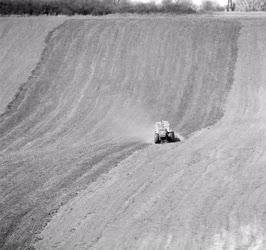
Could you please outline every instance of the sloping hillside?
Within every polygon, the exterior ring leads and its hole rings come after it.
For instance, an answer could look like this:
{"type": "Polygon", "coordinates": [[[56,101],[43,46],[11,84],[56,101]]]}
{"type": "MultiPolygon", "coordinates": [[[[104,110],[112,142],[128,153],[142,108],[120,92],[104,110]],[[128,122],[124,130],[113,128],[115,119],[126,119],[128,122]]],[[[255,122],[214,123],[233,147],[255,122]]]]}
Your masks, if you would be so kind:
{"type": "MultiPolygon", "coordinates": [[[[53,222],[47,227],[47,238],[37,246],[50,249],[57,242],[59,248],[80,249],[82,243],[85,248],[91,246],[120,248],[138,246],[151,248],[163,246],[166,237],[170,247],[174,239],[182,239],[183,244],[193,236],[196,226],[191,222],[204,211],[205,198],[195,190],[205,189],[206,170],[212,161],[208,149],[214,150],[220,132],[209,132],[205,139],[195,137],[182,144],[152,146],[153,122],[162,119],[169,120],[175,129],[187,138],[193,132],[215,124],[223,115],[225,109],[228,117],[237,114],[242,117],[237,105],[243,106],[237,95],[230,98],[236,103],[234,112],[227,98],[234,90],[233,79],[237,56],[237,46],[240,24],[234,20],[218,18],[175,18],[166,17],[162,18],[91,18],[87,20],[67,20],[46,36],[46,45],[38,62],[27,82],[23,84],[0,119],[0,167],[2,191],[0,195],[0,205],[1,248],[17,248],[27,246],[34,235],[42,229],[56,210],[88,186],[88,190],[77,199],[78,207],[74,209],[71,222],[64,218],[65,223],[60,230],[55,226],[63,223],[53,222]],[[67,227],[81,219],[76,217],[80,200],[88,199],[93,211],[93,217],[88,217],[82,227],[73,230],[67,227]],[[118,227],[125,232],[110,243],[118,227]],[[174,222],[173,215],[185,228],[179,236],[180,224],[174,222]],[[85,229],[87,233],[86,243],[80,239],[85,229]],[[76,240],[67,241],[69,231],[76,240]],[[192,204],[199,204],[194,212],[192,204]],[[165,228],[171,231],[159,234],[165,228]],[[92,191],[92,196],[85,194],[92,191]],[[165,214],[159,209],[166,209],[165,214]],[[93,232],[88,231],[88,224],[93,232]],[[187,198],[187,202],[179,202],[187,198]]],[[[211,187],[206,194],[207,202],[212,201],[211,187]]],[[[213,188],[220,189],[218,183],[207,180],[213,188]]],[[[19,84],[17,80],[11,90],[15,89],[19,84]]],[[[62,209],[55,220],[64,214],[62,209]]],[[[196,220],[197,226],[203,224],[196,220]]],[[[202,244],[196,236],[195,241],[202,244]]]]}
{"type": "Polygon", "coordinates": [[[265,231],[266,227],[265,166],[266,157],[265,150],[266,141],[265,110],[265,62],[266,44],[265,19],[255,19],[247,21],[241,19],[242,28],[238,40],[238,55],[235,67],[234,82],[226,103],[225,113],[222,119],[212,127],[196,133],[182,145],[166,145],[162,147],[152,146],[134,154],[90,186],[78,196],[61,209],[41,235],[43,239],[36,244],[37,249],[48,249],[52,246],[57,249],[80,249],[84,248],[105,249],[246,249],[266,249],[265,231]]]}

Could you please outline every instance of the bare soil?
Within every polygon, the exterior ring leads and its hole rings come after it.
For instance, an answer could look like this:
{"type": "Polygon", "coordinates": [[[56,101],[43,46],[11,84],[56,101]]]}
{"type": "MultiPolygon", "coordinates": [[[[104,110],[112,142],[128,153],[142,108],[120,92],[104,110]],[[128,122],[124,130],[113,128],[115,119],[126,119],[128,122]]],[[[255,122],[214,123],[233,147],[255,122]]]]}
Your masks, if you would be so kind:
{"type": "Polygon", "coordinates": [[[31,74],[1,116],[0,121],[0,247],[4,249],[15,249],[33,247],[40,249],[163,249],[244,249],[249,247],[259,249],[265,247],[264,164],[265,127],[264,123],[265,35],[266,18],[227,17],[185,17],[179,17],[167,17],[95,18],[67,20],[46,33],[44,50],[37,47],[40,58],[31,74]],[[159,119],[169,120],[175,129],[187,139],[182,143],[158,145],[152,145],[153,123],[159,119]]]}

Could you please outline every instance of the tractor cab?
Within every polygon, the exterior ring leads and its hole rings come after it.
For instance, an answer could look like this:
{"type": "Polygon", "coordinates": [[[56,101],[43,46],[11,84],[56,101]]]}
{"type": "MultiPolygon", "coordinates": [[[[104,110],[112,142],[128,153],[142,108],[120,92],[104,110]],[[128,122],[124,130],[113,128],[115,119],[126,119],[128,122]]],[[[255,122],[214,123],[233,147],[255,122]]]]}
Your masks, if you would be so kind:
{"type": "Polygon", "coordinates": [[[161,120],[160,122],[156,122],[155,125],[155,133],[158,133],[161,138],[162,136],[162,138],[167,136],[167,134],[170,130],[169,122],[167,121],[165,121],[161,120]]]}
{"type": "Polygon", "coordinates": [[[173,142],[175,139],[174,131],[172,131],[170,130],[170,126],[168,121],[161,120],[160,122],[156,122],[155,125],[155,131],[154,138],[155,144],[157,144],[163,142],[173,142]]]}

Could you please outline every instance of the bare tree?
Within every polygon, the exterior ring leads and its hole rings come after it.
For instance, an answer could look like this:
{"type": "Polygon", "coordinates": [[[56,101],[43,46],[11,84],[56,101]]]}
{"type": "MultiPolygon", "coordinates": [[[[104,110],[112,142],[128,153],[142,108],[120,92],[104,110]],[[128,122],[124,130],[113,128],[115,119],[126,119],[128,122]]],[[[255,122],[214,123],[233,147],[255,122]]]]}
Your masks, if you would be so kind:
{"type": "Polygon", "coordinates": [[[237,0],[236,4],[237,8],[237,10],[244,11],[256,11],[265,10],[266,2],[266,0],[237,0]]]}
{"type": "Polygon", "coordinates": [[[120,1],[122,0],[113,0],[113,4],[116,6],[120,5],[120,1]]]}

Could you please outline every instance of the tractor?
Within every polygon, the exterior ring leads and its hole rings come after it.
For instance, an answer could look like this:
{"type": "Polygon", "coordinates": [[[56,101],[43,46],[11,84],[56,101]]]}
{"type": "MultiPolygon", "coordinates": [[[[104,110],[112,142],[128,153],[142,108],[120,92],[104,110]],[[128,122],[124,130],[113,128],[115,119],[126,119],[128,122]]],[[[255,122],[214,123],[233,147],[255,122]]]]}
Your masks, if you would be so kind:
{"type": "Polygon", "coordinates": [[[177,139],[175,136],[174,131],[170,130],[169,122],[167,121],[161,120],[160,122],[156,122],[155,124],[155,128],[154,139],[155,144],[157,144],[165,142],[173,142],[177,140],[177,139]]]}

